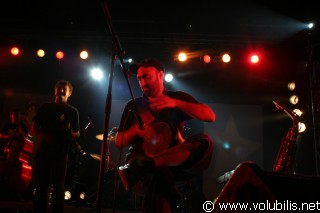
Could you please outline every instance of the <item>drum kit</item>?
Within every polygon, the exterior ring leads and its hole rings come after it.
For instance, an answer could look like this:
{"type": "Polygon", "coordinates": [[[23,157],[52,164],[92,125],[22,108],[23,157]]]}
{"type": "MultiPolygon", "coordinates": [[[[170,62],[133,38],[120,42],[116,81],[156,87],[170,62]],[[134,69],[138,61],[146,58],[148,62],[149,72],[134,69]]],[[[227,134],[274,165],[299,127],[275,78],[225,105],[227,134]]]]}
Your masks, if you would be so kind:
{"type": "MultiPolygon", "coordinates": [[[[112,161],[110,154],[106,154],[104,162],[102,160],[101,154],[95,152],[85,151],[80,153],[76,152],[71,152],[69,156],[68,168],[66,176],[66,185],[65,189],[71,194],[76,194],[83,193],[85,198],[81,199],[77,196],[70,196],[67,202],[70,203],[82,203],[84,202],[88,204],[94,203],[98,188],[97,181],[99,174],[101,163],[105,163],[104,166],[104,172],[103,176],[105,188],[111,188],[106,184],[111,184],[110,181],[114,181],[113,179],[111,180],[110,176],[113,172],[117,166],[116,161],[112,161]]],[[[116,128],[113,128],[109,133],[104,136],[108,138],[104,138],[103,134],[100,134],[93,136],[93,139],[102,144],[103,139],[107,139],[107,146],[112,149],[115,142],[116,128]]],[[[108,191],[103,193],[112,193],[108,191]]]]}
{"type": "MultiPolygon", "coordinates": [[[[116,139],[117,128],[113,128],[108,134],[99,134],[95,135],[95,138],[99,143],[106,142],[107,150],[105,158],[104,172],[103,177],[103,198],[102,205],[105,206],[113,205],[111,196],[115,195],[114,194],[114,187],[117,187],[117,193],[120,193],[116,196],[121,196],[121,198],[117,198],[119,202],[129,202],[129,197],[127,200],[123,201],[123,198],[126,197],[131,196],[131,192],[125,192],[122,186],[116,176],[117,167],[119,163],[116,158],[119,156],[114,155],[118,150],[113,150],[116,139]]],[[[102,155],[94,152],[89,152],[81,157],[79,166],[76,170],[77,176],[70,176],[66,185],[66,188],[72,188],[72,184],[75,183],[74,191],[81,191],[85,192],[86,196],[86,202],[89,204],[94,203],[97,193],[98,188],[97,181],[99,175],[100,167],[100,163],[103,162],[102,155]]]]}
{"type": "MultiPolygon", "coordinates": [[[[112,168],[114,168],[116,165],[117,164],[110,160],[110,151],[109,147],[110,143],[114,143],[116,138],[116,134],[118,130],[118,128],[117,127],[113,127],[109,132],[107,136],[107,144],[106,161],[106,170],[109,171],[111,167],[112,168]]],[[[97,154],[91,153],[90,156],[94,159],[100,161],[101,161],[101,156],[97,154]]],[[[104,138],[104,134],[98,134],[97,136],[96,134],[96,139],[103,142],[104,138]]]]}

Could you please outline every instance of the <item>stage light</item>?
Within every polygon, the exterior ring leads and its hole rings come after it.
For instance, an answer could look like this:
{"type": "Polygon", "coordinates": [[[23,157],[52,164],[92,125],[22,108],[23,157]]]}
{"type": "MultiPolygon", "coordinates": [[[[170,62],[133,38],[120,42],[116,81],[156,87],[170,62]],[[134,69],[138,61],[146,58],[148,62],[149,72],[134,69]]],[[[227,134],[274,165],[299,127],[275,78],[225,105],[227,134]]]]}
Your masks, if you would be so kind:
{"type": "Polygon", "coordinates": [[[91,73],[92,78],[96,80],[101,80],[103,77],[103,72],[98,68],[96,68],[92,70],[91,73]]]}
{"type": "Polygon", "coordinates": [[[309,30],[310,29],[314,27],[314,23],[309,23],[308,26],[309,30]]]}
{"type": "Polygon", "coordinates": [[[64,58],[64,53],[62,51],[58,51],[56,54],[56,58],[60,60],[60,59],[64,58]]]}
{"type": "Polygon", "coordinates": [[[171,82],[173,79],[173,75],[169,73],[165,75],[165,81],[167,82],[171,82]]]}
{"type": "Polygon", "coordinates": [[[293,91],[295,88],[295,82],[289,82],[288,85],[288,89],[289,91],[293,91]]]}
{"type": "Polygon", "coordinates": [[[306,130],[306,126],[305,123],[301,122],[298,122],[298,132],[301,133],[305,131],[306,130]]]}
{"type": "Polygon", "coordinates": [[[230,149],[230,143],[227,141],[226,140],[223,144],[224,149],[230,149]]]}
{"type": "Polygon", "coordinates": [[[37,55],[40,57],[44,57],[45,53],[46,52],[42,49],[38,49],[40,50],[37,50],[37,55]]]}
{"type": "Polygon", "coordinates": [[[210,63],[211,62],[211,58],[210,55],[207,54],[203,56],[202,59],[204,63],[210,63]]]}
{"type": "Polygon", "coordinates": [[[71,192],[69,191],[65,191],[64,199],[66,200],[70,200],[72,196],[71,192]]]}
{"type": "Polygon", "coordinates": [[[294,114],[300,117],[302,116],[303,112],[302,110],[298,109],[294,109],[293,112],[294,114]]]}
{"type": "Polygon", "coordinates": [[[251,63],[255,64],[259,62],[259,56],[255,54],[251,56],[250,59],[251,63]]]}
{"type": "Polygon", "coordinates": [[[89,55],[87,51],[83,50],[85,51],[81,51],[80,54],[80,58],[85,60],[86,59],[87,59],[89,55]]]}
{"type": "Polygon", "coordinates": [[[81,192],[79,195],[80,200],[82,200],[86,199],[86,193],[85,192],[81,192]]]}
{"type": "Polygon", "coordinates": [[[20,51],[19,48],[15,47],[12,47],[10,51],[12,55],[17,56],[18,55],[20,51]]]}
{"type": "Polygon", "coordinates": [[[223,62],[225,63],[229,63],[231,59],[231,56],[228,54],[223,54],[222,59],[223,62]]]}
{"type": "Polygon", "coordinates": [[[293,105],[296,105],[297,104],[299,100],[298,96],[294,95],[292,95],[289,100],[291,101],[289,102],[293,105]]]}
{"type": "Polygon", "coordinates": [[[178,59],[180,62],[183,62],[187,60],[187,56],[186,53],[182,52],[180,54],[179,52],[178,59]]]}

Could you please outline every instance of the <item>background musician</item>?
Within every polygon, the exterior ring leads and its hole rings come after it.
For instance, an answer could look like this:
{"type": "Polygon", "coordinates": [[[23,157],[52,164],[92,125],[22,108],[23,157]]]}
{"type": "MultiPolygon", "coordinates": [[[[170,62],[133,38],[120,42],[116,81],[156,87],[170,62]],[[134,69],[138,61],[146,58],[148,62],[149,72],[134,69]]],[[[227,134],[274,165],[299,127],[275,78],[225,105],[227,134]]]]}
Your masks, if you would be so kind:
{"type": "Polygon", "coordinates": [[[10,113],[10,121],[4,124],[3,128],[1,129],[0,138],[6,138],[7,140],[2,153],[1,185],[0,189],[5,193],[1,193],[6,199],[13,200],[23,200],[22,189],[21,177],[22,169],[22,164],[19,158],[20,153],[23,149],[25,143],[25,139],[28,135],[30,129],[30,125],[26,119],[26,116],[33,110],[32,105],[28,105],[28,107],[23,114],[17,109],[13,109],[10,113]]]}
{"type": "Polygon", "coordinates": [[[34,153],[35,171],[34,184],[35,182],[34,213],[41,213],[46,212],[48,189],[51,183],[53,187],[52,202],[52,213],[64,213],[64,201],[65,181],[67,169],[68,157],[68,153],[73,143],[77,141],[80,135],[79,126],[79,114],[78,109],[68,103],[68,101],[73,92],[73,86],[68,80],[59,80],[54,87],[54,101],[45,103],[39,108],[34,118],[34,133],[38,138],[38,144],[34,153]]]}

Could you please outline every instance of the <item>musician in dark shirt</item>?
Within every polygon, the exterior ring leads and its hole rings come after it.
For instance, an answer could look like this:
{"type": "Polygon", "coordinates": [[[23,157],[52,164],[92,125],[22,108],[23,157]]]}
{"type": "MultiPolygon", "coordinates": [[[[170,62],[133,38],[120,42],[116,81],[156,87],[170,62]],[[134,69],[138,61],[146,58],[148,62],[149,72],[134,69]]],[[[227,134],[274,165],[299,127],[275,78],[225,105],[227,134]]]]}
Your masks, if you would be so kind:
{"type": "Polygon", "coordinates": [[[67,103],[68,99],[72,94],[73,88],[70,82],[65,80],[60,80],[55,84],[54,91],[55,101],[43,104],[38,110],[34,118],[34,133],[39,137],[38,146],[34,155],[35,167],[35,187],[34,210],[35,213],[42,213],[46,212],[48,189],[51,183],[53,188],[52,203],[52,212],[57,213],[64,213],[64,197],[65,181],[68,159],[68,152],[73,143],[75,143],[80,135],[79,128],[79,114],[77,109],[73,106],[67,103]]]}
{"type": "Polygon", "coordinates": [[[187,138],[183,138],[184,132],[183,133],[184,122],[193,119],[212,123],[215,119],[215,114],[209,106],[198,101],[191,95],[181,91],[167,91],[164,86],[163,82],[165,74],[163,64],[154,58],[147,58],[137,64],[131,66],[130,71],[137,74],[137,78],[143,93],[143,96],[130,101],[127,104],[122,115],[116,139],[116,146],[119,147],[129,146],[129,152],[126,159],[126,164],[120,167],[118,172],[123,184],[126,189],[132,189],[144,195],[142,207],[142,212],[173,212],[182,198],[176,187],[176,182],[181,182],[190,180],[204,171],[209,166],[213,150],[213,145],[210,136],[206,134],[200,133],[187,138]]]}

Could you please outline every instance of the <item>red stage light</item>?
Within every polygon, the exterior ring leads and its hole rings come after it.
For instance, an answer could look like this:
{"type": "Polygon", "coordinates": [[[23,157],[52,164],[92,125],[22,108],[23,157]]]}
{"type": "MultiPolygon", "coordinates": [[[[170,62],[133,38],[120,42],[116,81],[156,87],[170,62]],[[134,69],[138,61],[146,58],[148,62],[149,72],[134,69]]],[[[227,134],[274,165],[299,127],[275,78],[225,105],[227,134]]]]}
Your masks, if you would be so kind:
{"type": "Polygon", "coordinates": [[[203,62],[206,63],[210,63],[211,59],[210,55],[207,55],[207,54],[203,56],[203,62]]]}
{"type": "Polygon", "coordinates": [[[64,53],[62,51],[58,51],[56,54],[56,58],[60,60],[61,59],[64,57],[64,53]]]}
{"type": "Polygon", "coordinates": [[[250,62],[254,64],[258,63],[259,61],[259,56],[255,54],[253,55],[251,55],[250,58],[250,62]]]}

